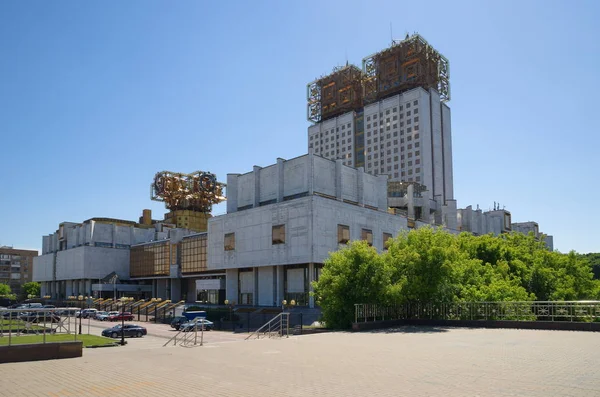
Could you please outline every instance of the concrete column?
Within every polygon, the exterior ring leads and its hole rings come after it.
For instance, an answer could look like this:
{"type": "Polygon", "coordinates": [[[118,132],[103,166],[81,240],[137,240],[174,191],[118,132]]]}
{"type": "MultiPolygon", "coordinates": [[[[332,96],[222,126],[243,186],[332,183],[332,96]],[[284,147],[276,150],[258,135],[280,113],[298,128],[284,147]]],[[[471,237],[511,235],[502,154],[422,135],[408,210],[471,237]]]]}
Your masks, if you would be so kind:
{"type": "Polygon", "coordinates": [[[227,174],[227,187],[226,191],[227,195],[227,213],[232,213],[237,211],[238,205],[238,179],[240,174],[227,174]]]}
{"type": "Polygon", "coordinates": [[[447,200],[446,205],[442,206],[443,215],[444,219],[444,224],[448,229],[457,230],[457,205],[455,200],[447,200]]]}
{"type": "Polygon", "coordinates": [[[314,296],[311,294],[314,290],[312,284],[313,281],[315,281],[315,268],[314,263],[309,263],[309,271],[308,269],[309,275],[309,294],[310,292],[309,299],[309,305],[310,309],[315,307],[315,303],[314,296]]]}
{"type": "Polygon", "coordinates": [[[358,204],[359,206],[364,207],[364,179],[365,175],[364,171],[364,167],[359,167],[356,172],[357,182],[357,194],[358,200],[357,198],[358,204]]]}
{"type": "Polygon", "coordinates": [[[181,300],[181,281],[183,280],[176,278],[172,279],[170,279],[171,287],[171,289],[170,300],[174,302],[181,300]]]}
{"type": "Polygon", "coordinates": [[[226,299],[230,301],[230,302],[234,302],[238,303],[238,269],[226,269],[226,299]]]}
{"type": "Polygon", "coordinates": [[[422,193],[422,197],[423,203],[421,214],[422,213],[423,222],[428,223],[432,222],[431,221],[430,212],[431,211],[430,204],[429,193],[426,191],[422,193]]]}
{"type": "Polygon", "coordinates": [[[280,306],[284,298],[284,266],[282,265],[278,265],[277,267],[276,265],[277,273],[277,280],[276,284],[277,288],[277,301],[275,305],[280,306]]]}
{"type": "Polygon", "coordinates": [[[442,103],[441,105],[441,113],[442,119],[441,123],[442,129],[443,155],[444,185],[444,200],[453,199],[453,170],[452,151],[451,128],[451,120],[450,109],[446,104],[442,103]]]}
{"type": "Polygon", "coordinates": [[[335,162],[335,190],[336,198],[338,201],[342,201],[342,174],[343,160],[339,159],[338,158],[335,162]]]}
{"type": "Polygon", "coordinates": [[[85,295],[90,296],[92,293],[91,282],[92,281],[88,279],[88,280],[83,281],[85,282],[85,292],[84,297],[85,295]]]}
{"type": "Polygon", "coordinates": [[[254,189],[254,208],[259,207],[260,203],[260,173],[261,167],[257,166],[253,167],[254,189]]]}
{"type": "Polygon", "coordinates": [[[253,295],[253,305],[258,307],[259,303],[259,274],[258,267],[254,267],[253,270],[253,282],[254,286],[253,295]]]}
{"type": "Polygon", "coordinates": [[[66,294],[66,296],[72,296],[73,294],[73,281],[68,279],[65,292],[66,294]]]}
{"type": "Polygon", "coordinates": [[[409,184],[407,190],[407,194],[408,214],[408,219],[414,220],[415,218],[414,194],[414,184],[409,184]]]}
{"type": "Polygon", "coordinates": [[[311,153],[309,153],[306,173],[306,181],[309,195],[313,195],[314,191],[314,155],[311,153]]]}
{"type": "Polygon", "coordinates": [[[277,181],[278,189],[277,198],[277,202],[283,202],[284,198],[284,174],[285,160],[281,158],[277,158],[277,181]]]}

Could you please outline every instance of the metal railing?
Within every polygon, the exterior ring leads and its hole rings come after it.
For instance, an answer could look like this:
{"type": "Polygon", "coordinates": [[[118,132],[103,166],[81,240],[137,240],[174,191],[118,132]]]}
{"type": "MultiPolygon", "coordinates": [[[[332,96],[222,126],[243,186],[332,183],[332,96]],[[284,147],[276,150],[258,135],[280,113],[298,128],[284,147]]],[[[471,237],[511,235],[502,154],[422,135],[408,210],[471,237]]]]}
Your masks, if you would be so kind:
{"type": "Polygon", "coordinates": [[[165,347],[172,342],[174,346],[178,344],[183,347],[203,346],[203,338],[205,326],[202,322],[203,318],[197,318],[193,320],[194,324],[192,328],[186,331],[182,330],[179,331],[162,346],[165,347]],[[200,340],[198,344],[198,331],[200,331],[200,340]]]}
{"type": "MultiPolygon", "coordinates": [[[[77,333],[82,334],[85,327],[81,325],[84,320],[76,315],[79,309],[68,307],[62,308],[32,308],[4,309],[0,310],[0,345],[8,344],[8,346],[25,343],[31,343],[35,338],[35,343],[47,343],[55,340],[49,335],[64,334],[73,334],[73,341],[77,340],[77,333]],[[6,342],[2,341],[3,338],[7,338],[6,342]],[[38,336],[42,336],[41,340],[38,336]]],[[[87,334],[90,334],[90,321],[88,317],[87,324],[87,334]]]]}
{"type": "Polygon", "coordinates": [[[261,327],[257,330],[253,332],[245,338],[247,340],[254,336],[256,339],[260,339],[261,335],[266,336],[270,338],[274,336],[283,337],[284,335],[289,338],[289,317],[290,313],[284,312],[279,314],[261,327]]]}
{"type": "Polygon", "coordinates": [[[582,322],[595,322],[600,321],[600,301],[512,301],[510,302],[463,302],[441,303],[409,303],[386,306],[371,304],[355,304],[355,323],[391,320],[415,319],[426,320],[499,320],[522,321],[559,321],[582,322]]]}

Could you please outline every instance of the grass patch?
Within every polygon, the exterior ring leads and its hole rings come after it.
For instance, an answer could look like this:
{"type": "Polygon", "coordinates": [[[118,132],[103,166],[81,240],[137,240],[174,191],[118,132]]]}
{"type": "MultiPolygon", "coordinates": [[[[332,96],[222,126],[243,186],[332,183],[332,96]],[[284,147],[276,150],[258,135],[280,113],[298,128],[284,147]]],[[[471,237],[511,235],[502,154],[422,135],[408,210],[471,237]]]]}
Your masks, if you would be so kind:
{"type": "MultiPolygon", "coordinates": [[[[76,340],[74,334],[46,334],[46,342],[56,342],[83,341],[83,347],[98,346],[111,346],[117,343],[114,339],[91,335],[77,335],[76,340]]],[[[19,344],[24,344],[43,343],[44,335],[26,335],[24,336],[13,336],[10,343],[14,345],[19,344]]],[[[6,335],[0,338],[0,346],[4,346],[8,345],[8,336],[6,335]]]]}
{"type": "MultiPolygon", "coordinates": [[[[10,321],[4,321],[0,323],[0,330],[7,332],[10,330],[14,331],[21,330],[25,330],[26,328],[26,323],[20,320],[14,320],[10,321]]],[[[30,324],[30,330],[43,330],[43,326],[36,325],[32,324],[30,324]]],[[[51,323],[47,323],[48,328],[50,327],[51,323]]]]}

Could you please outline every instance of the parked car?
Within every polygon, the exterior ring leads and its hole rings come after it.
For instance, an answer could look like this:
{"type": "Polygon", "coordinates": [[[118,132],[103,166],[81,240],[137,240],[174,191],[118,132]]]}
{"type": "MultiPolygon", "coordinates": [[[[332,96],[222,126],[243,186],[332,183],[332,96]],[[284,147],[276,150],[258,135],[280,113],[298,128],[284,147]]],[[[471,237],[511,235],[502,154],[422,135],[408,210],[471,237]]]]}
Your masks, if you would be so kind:
{"type": "Polygon", "coordinates": [[[117,325],[111,328],[106,329],[102,331],[102,336],[113,338],[117,338],[122,336],[123,333],[127,337],[141,337],[147,334],[146,328],[133,324],[126,324],[122,326],[121,325],[117,325]]]}
{"type": "Polygon", "coordinates": [[[96,319],[97,320],[99,316],[103,314],[107,314],[109,312],[105,311],[99,311],[95,312],[93,315],[89,316],[93,319],[96,319]]]}
{"type": "Polygon", "coordinates": [[[197,330],[201,330],[203,326],[204,330],[209,331],[213,329],[214,323],[204,318],[197,318],[196,320],[187,322],[182,324],[179,329],[179,330],[184,332],[193,331],[195,326],[196,328],[197,326],[197,330]]]}
{"type": "Polygon", "coordinates": [[[98,312],[96,315],[96,320],[101,321],[106,321],[108,320],[110,316],[114,316],[119,314],[119,312],[115,311],[107,312],[103,311],[105,312],[98,312]]]}
{"type": "Polygon", "coordinates": [[[82,317],[80,318],[86,319],[89,317],[93,318],[93,317],[97,311],[97,309],[83,309],[83,310],[78,313],[80,314],[77,314],[77,317],[82,317]]]}
{"type": "Polygon", "coordinates": [[[75,316],[79,317],[79,310],[75,308],[67,308],[60,310],[56,311],[56,313],[62,316],[75,316]]]}
{"type": "Polygon", "coordinates": [[[50,312],[28,312],[23,314],[19,316],[19,319],[26,322],[36,323],[51,322],[58,322],[61,320],[60,316],[54,313],[50,312]]]}
{"type": "Polygon", "coordinates": [[[182,324],[187,322],[189,321],[186,317],[182,316],[178,316],[173,319],[170,324],[171,328],[178,330],[182,324]]]}
{"type": "Polygon", "coordinates": [[[131,312],[126,312],[122,313],[118,312],[119,313],[108,317],[108,320],[111,321],[132,321],[134,318],[133,314],[129,313],[131,312]]]}
{"type": "Polygon", "coordinates": [[[44,305],[43,308],[56,308],[56,306],[54,305],[44,305]]]}

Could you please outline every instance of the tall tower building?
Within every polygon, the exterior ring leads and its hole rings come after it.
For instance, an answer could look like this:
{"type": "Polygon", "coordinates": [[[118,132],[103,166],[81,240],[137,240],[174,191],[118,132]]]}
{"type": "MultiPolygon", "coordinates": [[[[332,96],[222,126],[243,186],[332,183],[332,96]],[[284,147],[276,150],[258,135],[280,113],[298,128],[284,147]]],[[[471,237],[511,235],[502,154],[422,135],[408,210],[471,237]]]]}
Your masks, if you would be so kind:
{"type": "Polygon", "coordinates": [[[444,206],[454,199],[453,186],[451,129],[450,109],[446,103],[450,98],[448,61],[420,36],[415,34],[402,41],[394,42],[391,47],[363,59],[362,70],[351,64],[308,84],[308,119],[315,123],[308,128],[308,152],[330,159],[342,159],[345,165],[364,168],[366,172],[376,175],[387,174],[391,181],[412,183],[418,187],[418,191],[427,192],[428,198],[444,206]]]}

